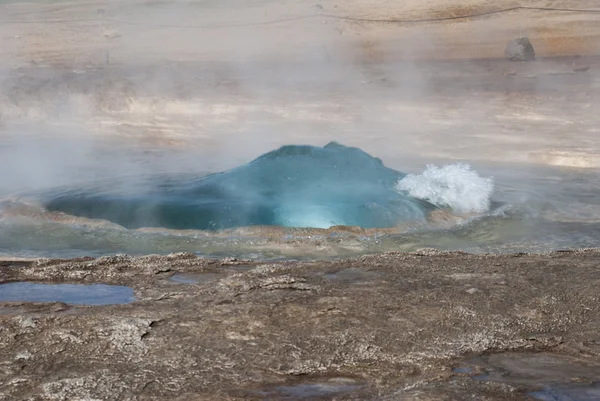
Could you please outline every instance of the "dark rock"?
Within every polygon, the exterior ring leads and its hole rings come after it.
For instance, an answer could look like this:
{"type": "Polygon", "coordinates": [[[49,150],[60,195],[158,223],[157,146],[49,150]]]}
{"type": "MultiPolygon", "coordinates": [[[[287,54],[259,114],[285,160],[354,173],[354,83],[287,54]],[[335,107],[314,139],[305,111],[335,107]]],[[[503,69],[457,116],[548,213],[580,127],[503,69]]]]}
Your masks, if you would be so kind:
{"type": "Polygon", "coordinates": [[[528,38],[524,37],[510,41],[507,46],[505,52],[505,57],[511,61],[531,61],[535,60],[535,51],[533,46],[528,38]]]}

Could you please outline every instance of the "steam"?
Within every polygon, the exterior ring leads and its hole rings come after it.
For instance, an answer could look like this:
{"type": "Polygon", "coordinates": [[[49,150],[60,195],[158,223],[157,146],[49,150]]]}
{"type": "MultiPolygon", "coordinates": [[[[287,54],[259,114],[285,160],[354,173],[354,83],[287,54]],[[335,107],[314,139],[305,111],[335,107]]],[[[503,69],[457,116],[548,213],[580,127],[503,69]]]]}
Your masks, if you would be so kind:
{"type": "MultiPolygon", "coordinates": [[[[0,7],[1,18],[12,23],[0,26],[3,51],[0,73],[0,131],[4,142],[0,148],[4,174],[0,175],[0,193],[73,184],[92,179],[119,178],[130,188],[141,174],[181,172],[196,174],[228,170],[287,143],[321,146],[333,140],[362,149],[383,159],[390,167],[403,171],[424,160],[458,158],[473,160],[523,159],[531,143],[524,145],[522,133],[530,122],[515,117],[532,102],[498,95],[495,79],[490,79],[494,102],[481,101],[491,70],[503,83],[506,66],[474,62],[420,63],[416,59],[465,57],[475,54],[492,57],[513,35],[500,19],[473,20],[448,24],[372,24],[316,18],[256,26],[196,30],[193,26],[241,24],[322,13],[330,15],[405,19],[439,15],[438,2],[423,7],[419,2],[371,3],[364,1],[312,3],[263,1],[255,2],[169,0],[165,1],[102,2],[104,20],[99,32],[97,3],[66,4],[4,2],[0,7]],[[490,33],[492,23],[502,27],[501,34],[490,33]],[[110,51],[110,65],[105,65],[104,50],[110,51]],[[58,24],[36,23],[48,20],[65,21],[58,24]],[[461,140],[478,134],[475,141],[461,140]]],[[[478,210],[486,208],[486,190],[477,191],[457,182],[447,187],[425,174],[421,178],[430,191],[419,195],[462,210],[478,210]],[[456,200],[462,193],[471,199],[463,206],[456,200]]],[[[543,140],[543,147],[558,148],[557,142],[543,140]]],[[[535,127],[537,133],[544,119],[537,119],[535,127]]],[[[452,174],[442,168],[438,174],[452,174]]],[[[407,186],[411,177],[398,186],[407,186]]]]}
{"type": "MultiPolygon", "coordinates": [[[[425,82],[414,63],[402,60],[410,56],[416,46],[404,47],[355,34],[356,27],[344,21],[314,19],[261,26],[224,29],[168,28],[172,26],[215,25],[268,20],[315,13],[314,5],[269,3],[258,5],[223,2],[160,1],[156,2],[102,4],[105,10],[101,33],[96,21],[69,23],[70,19],[97,19],[97,6],[84,4],[58,8],[47,4],[0,5],[7,20],[28,22],[1,25],[0,37],[7,38],[0,73],[0,154],[6,174],[0,175],[0,193],[74,184],[90,179],[129,177],[133,181],[136,174],[171,172],[204,173],[222,171],[247,162],[265,152],[286,144],[323,145],[335,139],[389,159],[395,156],[371,139],[391,131],[399,108],[384,104],[399,91],[407,98],[424,90],[425,82]],[[62,24],[36,24],[32,21],[64,20],[62,24]],[[141,148],[152,149],[140,163],[141,148]],[[110,51],[110,65],[105,65],[104,50],[110,51]],[[105,32],[118,32],[105,39],[105,32]]],[[[405,129],[410,132],[412,110],[403,109],[405,129]]],[[[349,13],[346,9],[325,5],[325,12],[349,13]]]]}

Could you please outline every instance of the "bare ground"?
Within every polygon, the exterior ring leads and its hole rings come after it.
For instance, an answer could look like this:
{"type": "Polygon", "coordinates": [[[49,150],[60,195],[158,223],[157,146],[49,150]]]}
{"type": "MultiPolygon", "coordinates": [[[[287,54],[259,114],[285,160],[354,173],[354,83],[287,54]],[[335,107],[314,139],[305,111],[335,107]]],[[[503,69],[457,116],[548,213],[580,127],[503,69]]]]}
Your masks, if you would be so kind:
{"type": "Polygon", "coordinates": [[[336,379],[358,384],[353,391],[335,395],[342,399],[462,400],[470,398],[490,400],[527,399],[523,393],[535,389],[530,385],[512,382],[500,384],[473,380],[468,375],[454,374],[451,369],[476,356],[511,351],[544,352],[556,355],[570,355],[588,366],[600,364],[598,264],[600,254],[595,250],[534,255],[479,256],[457,253],[438,253],[425,250],[409,254],[387,254],[330,262],[259,264],[233,260],[207,260],[184,254],[135,258],[121,256],[78,260],[5,261],[0,268],[0,280],[57,283],[110,283],[134,287],[137,300],[129,305],[90,307],[61,304],[3,303],[0,316],[0,396],[4,399],[59,400],[80,399],[147,400],[261,399],[281,387],[336,379]],[[168,278],[178,273],[217,273],[196,284],[177,284],[168,278]]]}
{"type": "MultiPolygon", "coordinates": [[[[395,160],[411,155],[427,161],[438,159],[536,163],[580,167],[598,167],[597,108],[595,100],[599,86],[597,13],[522,10],[482,17],[427,23],[360,22],[333,18],[412,19],[453,17],[513,7],[518,3],[473,1],[460,3],[436,0],[425,2],[368,2],[361,1],[308,3],[255,1],[242,5],[226,2],[144,2],[92,1],[44,3],[11,3],[0,5],[3,66],[0,118],[4,133],[31,131],[106,138],[144,146],[195,148],[201,160],[213,158],[211,169],[229,168],[285,143],[323,144],[333,140],[360,147],[384,159],[392,167],[404,167],[395,160]],[[507,41],[526,34],[535,45],[539,60],[531,64],[511,63],[502,59],[507,41]],[[104,10],[101,24],[98,9],[104,10]]],[[[596,10],[593,1],[536,1],[526,6],[596,10]]]]}
{"type": "Polygon", "coordinates": [[[411,158],[424,161],[451,160],[533,163],[563,166],[599,168],[598,111],[596,99],[600,84],[600,63],[596,56],[540,59],[534,63],[512,63],[499,59],[484,60],[380,64],[370,64],[357,69],[317,64],[289,65],[282,70],[276,67],[266,67],[258,71],[228,71],[225,64],[163,63],[155,66],[117,65],[81,70],[44,67],[23,67],[6,74],[0,98],[0,132],[3,138],[34,136],[83,139],[91,145],[93,141],[115,141],[116,146],[138,146],[150,148],[170,148],[196,152],[196,170],[219,171],[243,163],[284,144],[297,143],[323,145],[333,140],[362,149],[381,158],[392,167],[405,170],[411,158]]]}

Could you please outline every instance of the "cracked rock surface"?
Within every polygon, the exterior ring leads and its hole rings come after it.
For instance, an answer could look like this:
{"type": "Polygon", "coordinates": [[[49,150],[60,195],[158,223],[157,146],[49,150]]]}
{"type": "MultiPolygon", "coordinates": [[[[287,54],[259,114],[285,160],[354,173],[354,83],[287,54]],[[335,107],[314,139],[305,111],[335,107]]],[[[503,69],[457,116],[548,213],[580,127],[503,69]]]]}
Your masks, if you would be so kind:
{"type": "Polygon", "coordinates": [[[422,251],[411,253],[391,253],[337,261],[260,263],[232,259],[210,260],[184,254],[139,257],[117,256],[96,259],[9,261],[0,262],[0,283],[19,282],[86,284],[97,283],[125,285],[134,288],[136,300],[130,304],[99,306],[14,302],[0,303],[0,400],[162,400],[307,399],[357,399],[410,400],[526,400],[533,389],[524,383],[476,381],[467,375],[454,373],[452,368],[474,357],[511,352],[546,353],[568,356],[586,364],[600,364],[600,268],[600,251],[590,250],[533,255],[524,254],[492,256],[422,251]],[[199,280],[186,283],[170,280],[173,275],[184,273],[199,280]],[[211,280],[201,281],[202,274],[211,274],[211,280]]]}

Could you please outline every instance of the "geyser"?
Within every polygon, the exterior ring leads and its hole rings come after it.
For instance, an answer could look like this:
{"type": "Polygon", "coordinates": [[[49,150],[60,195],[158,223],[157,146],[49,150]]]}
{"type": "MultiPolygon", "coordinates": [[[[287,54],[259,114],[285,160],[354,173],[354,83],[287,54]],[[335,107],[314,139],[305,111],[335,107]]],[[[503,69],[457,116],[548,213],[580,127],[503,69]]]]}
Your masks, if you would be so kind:
{"type": "Polygon", "coordinates": [[[137,186],[135,190],[123,191],[99,188],[80,188],[67,191],[47,193],[42,196],[42,202],[47,209],[84,217],[109,220],[128,228],[157,227],[184,229],[214,230],[245,226],[262,225],[326,228],[337,225],[358,226],[365,228],[377,228],[392,227],[402,222],[424,219],[434,206],[397,190],[395,185],[406,175],[386,167],[380,160],[359,149],[332,142],[323,147],[288,145],[263,155],[251,162],[228,171],[195,179],[154,179],[137,186]]]}

